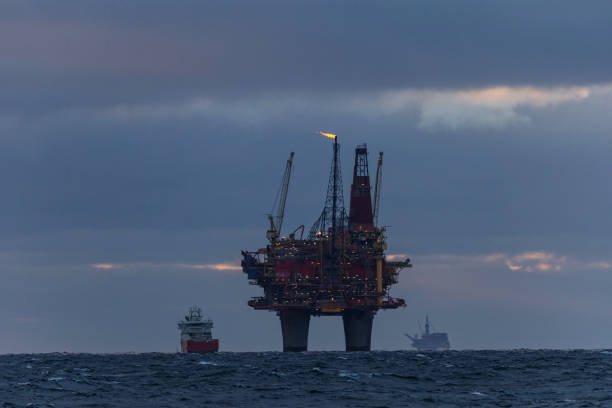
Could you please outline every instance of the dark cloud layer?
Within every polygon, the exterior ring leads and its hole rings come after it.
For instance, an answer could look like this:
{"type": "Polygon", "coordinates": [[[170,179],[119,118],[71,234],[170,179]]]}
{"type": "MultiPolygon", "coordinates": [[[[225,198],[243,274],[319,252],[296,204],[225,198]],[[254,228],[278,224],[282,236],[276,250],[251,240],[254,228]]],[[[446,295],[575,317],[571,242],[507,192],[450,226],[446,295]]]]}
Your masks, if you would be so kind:
{"type": "Polygon", "coordinates": [[[181,2],[170,6],[165,2],[68,2],[56,4],[41,2],[16,2],[3,5],[0,50],[4,58],[0,73],[11,80],[3,83],[2,106],[29,109],[43,105],[74,105],[176,98],[201,94],[234,95],[248,92],[358,90],[482,86],[494,84],[564,85],[600,83],[610,81],[612,57],[605,39],[612,37],[609,2],[591,2],[587,5],[569,1],[550,3],[487,1],[448,2],[343,2],[265,1],[181,2]]]}
{"type": "MultiPolygon", "coordinates": [[[[612,334],[603,311],[610,308],[604,289],[612,285],[610,172],[611,92],[609,3],[541,2],[205,2],[16,2],[0,5],[0,186],[0,320],[8,335],[0,338],[0,352],[174,350],[176,339],[175,320],[191,303],[200,303],[215,320],[224,351],[280,349],[280,328],[275,315],[250,311],[245,301],[259,293],[237,270],[193,269],[193,265],[237,264],[240,249],[263,246],[266,221],[288,152],[297,152],[287,211],[286,229],[314,222],[323,204],[331,153],[328,141],[314,134],[323,128],[340,134],[346,186],[355,144],[367,142],[371,153],[385,151],[382,221],[389,226],[390,252],[411,256],[416,268],[404,273],[392,294],[406,297],[410,308],[377,315],[374,342],[375,348],[406,348],[401,333],[429,310],[458,347],[605,347],[612,334]],[[439,127],[423,126],[423,113],[432,99],[439,127]],[[505,263],[535,255],[541,262],[514,271],[505,263]],[[465,91],[496,85],[516,86],[478,95],[465,91]]],[[[314,319],[311,337],[313,348],[340,349],[343,343],[338,319],[314,319]]]]}

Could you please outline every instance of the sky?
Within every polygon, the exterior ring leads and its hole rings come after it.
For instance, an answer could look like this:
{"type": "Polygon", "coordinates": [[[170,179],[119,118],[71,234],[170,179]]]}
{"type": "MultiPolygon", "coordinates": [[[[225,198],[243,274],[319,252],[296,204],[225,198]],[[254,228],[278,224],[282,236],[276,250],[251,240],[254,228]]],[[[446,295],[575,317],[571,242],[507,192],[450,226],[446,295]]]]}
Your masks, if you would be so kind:
{"type": "MultiPolygon", "coordinates": [[[[176,323],[194,303],[213,319],[221,351],[282,350],[280,323],[274,313],[249,309],[246,301],[263,290],[249,284],[239,266],[241,250],[264,247],[267,221],[289,152],[296,151],[284,225],[286,232],[301,224],[311,226],[323,207],[331,154],[330,141],[315,134],[321,130],[338,134],[347,196],[354,146],[366,142],[373,164],[378,151],[385,151],[380,221],[388,227],[389,255],[410,257],[415,267],[402,271],[390,295],[406,299],[407,307],[376,314],[371,347],[381,350],[409,349],[404,333],[415,333],[427,313],[436,328],[448,332],[452,346],[459,349],[558,348],[612,348],[612,215],[612,159],[612,31],[610,2],[536,1],[250,1],[67,0],[62,2],[5,0],[0,7],[0,353],[177,351],[179,335],[176,323]]],[[[312,318],[308,347],[313,350],[343,350],[344,342],[340,317],[312,318]]]]}

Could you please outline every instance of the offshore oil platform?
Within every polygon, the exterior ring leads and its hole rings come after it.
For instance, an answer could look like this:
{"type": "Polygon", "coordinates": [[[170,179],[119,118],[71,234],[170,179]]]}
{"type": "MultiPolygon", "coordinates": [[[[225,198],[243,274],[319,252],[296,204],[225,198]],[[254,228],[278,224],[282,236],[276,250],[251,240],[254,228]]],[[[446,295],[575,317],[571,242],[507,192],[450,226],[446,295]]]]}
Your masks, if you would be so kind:
{"type": "Polygon", "coordinates": [[[373,201],[371,195],[367,145],[356,146],[349,214],[345,211],[340,163],[340,146],[336,135],[320,132],[324,136],[333,139],[333,157],[324,208],[304,240],[304,226],[300,225],[286,237],[280,235],[292,169],[294,153],[288,158],[273,213],[269,217],[270,226],[266,235],[269,242],[266,247],[255,251],[242,251],[242,267],[251,284],[263,287],[265,295],[249,300],[248,305],[257,310],[276,311],[280,318],[283,340],[283,351],[307,351],[310,316],[342,316],[347,351],[370,351],[373,318],[378,309],[395,309],[406,305],[404,299],[389,297],[389,286],[397,282],[399,269],[411,266],[409,258],[402,262],[386,261],[384,252],[386,248],[385,228],[378,226],[378,218],[382,180],[382,163],[383,153],[379,153],[373,201]]]}
{"type": "Polygon", "coordinates": [[[439,332],[433,332],[429,329],[431,325],[428,316],[426,316],[425,325],[425,331],[421,333],[420,338],[418,334],[413,335],[405,334],[412,342],[412,346],[419,351],[427,351],[450,350],[450,344],[447,333],[439,332]]]}

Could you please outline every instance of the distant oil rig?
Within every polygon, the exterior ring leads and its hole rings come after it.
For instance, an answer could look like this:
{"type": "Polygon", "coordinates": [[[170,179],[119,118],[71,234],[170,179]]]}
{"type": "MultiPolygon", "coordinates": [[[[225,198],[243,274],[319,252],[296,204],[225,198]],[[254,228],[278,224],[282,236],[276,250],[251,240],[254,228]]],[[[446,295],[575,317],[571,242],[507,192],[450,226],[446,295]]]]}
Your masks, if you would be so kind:
{"type": "Polygon", "coordinates": [[[433,331],[429,331],[431,326],[428,315],[426,316],[425,325],[425,330],[422,332],[420,338],[418,334],[413,335],[405,334],[412,342],[412,346],[419,351],[427,351],[450,350],[450,344],[447,333],[433,331]]]}
{"type": "Polygon", "coordinates": [[[280,235],[294,157],[293,151],[287,161],[275,209],[269,217],[270,225],[267,235],[269,242],[266,247],[255,251],[242,251],[242,267],[251,283],[263,287],[265,296],[253,298],[247,303],[256,310],[276,311],[280,317],[283,340],[283,351],[306,351],[307,347],[310,316],[343,316],[346,351],[370,351],[373,318],[378,309],[395,309],[406,305],[404,299],[389,297],[388,290],[391,285],[397,283],[399,269],[411,266],[409,258],[402,262],[392,262],[385,259],[385,228],[378,225],[378,216],[382,183],[382,163],[383,153],[379,153],[374,192],[374,199],[372,203],[367,147],[364,143],[356,147],[350,202],[350,210],[348,216],[344,207],[343,189],[339,155],[340,147],[337,136],[329,133],[318,132],[333,140],[333,157],[324,209],[311,228],[307,238],[303,240],[304,226],[300,226],[286,237],[280,235]]]}

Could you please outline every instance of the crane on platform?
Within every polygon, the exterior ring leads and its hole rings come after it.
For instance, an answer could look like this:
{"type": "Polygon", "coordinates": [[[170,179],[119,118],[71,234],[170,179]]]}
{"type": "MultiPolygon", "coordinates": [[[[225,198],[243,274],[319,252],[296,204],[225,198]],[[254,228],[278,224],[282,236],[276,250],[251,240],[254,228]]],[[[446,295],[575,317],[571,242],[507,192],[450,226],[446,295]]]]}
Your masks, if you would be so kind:
{"type": "Polygon", "coordinates": [[[383,156],[383,152],[379,152],[379,155],[377,167],[375,183],[374,200],[373,211],[374,225],[378,226],[379,211],[380,203],[380,195],[382,187],[382,170],[383,156]]]}
{"type": "Polygon", "coordinates": [[[291,176],[294,152],[291,152],[286,164],[279,192],[274,203],[273,207],[277,207],[268,216],[270,224],[270,228],[266,234],[267,238],[272,242],[276,241],[280,235],[280,233],[282,226],[286,202],[289,184],[291,176]]]}

